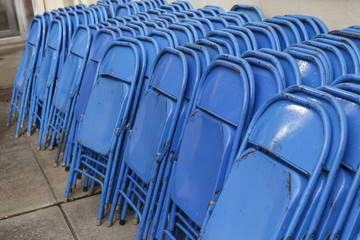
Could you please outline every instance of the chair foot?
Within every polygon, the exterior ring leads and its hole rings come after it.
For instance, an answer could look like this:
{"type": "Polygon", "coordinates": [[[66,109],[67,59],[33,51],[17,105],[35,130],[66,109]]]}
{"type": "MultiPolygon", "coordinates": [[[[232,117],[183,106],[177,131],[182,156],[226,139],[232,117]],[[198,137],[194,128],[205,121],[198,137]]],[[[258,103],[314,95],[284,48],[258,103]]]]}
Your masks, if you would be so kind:
{"type": "Polygon", "coordinates": [[[121,225],[125,225],[126,221],[124,220],[120,220],[119,223],[121,225]]]}
{"type": "Polygon", "coordinates": [[[5,125],[8,127],[11,125],[8,123],[5,125]]]}
{"type": "Polygon", "coordinates": [[[60,136],[58,135],[56,135],[56,140],[59,140],[60,138],[60,136]]]}
{"type": "Polygon", "coordinates": [[[35,131],[38,132],[39,132],[39,128],[36,128],[35,131]]]}
{"type": "Polygon", "coordinates": [[[32,124],[33,127],[36,127],[36,123],[34,121],[32,124]]]}
{"type": "Polygon", "coordinates": [[[139,219],[133,219],[133,223],[134,225],[138,225],[139,223],[139,219]]]}
{"type": "Polygon", "coordinates": [[[23,125],[20,125],[20,129],[24,128],[23,127],[23,125]]]}
{"type": "Polygon", "coordinates": [[[65,167],[65,171],[68,172],[70,169],[70,167],[65,167]]]}
{"type": "Polygon", "coordinates": [[[20,137],[19,136],[17,133],[15,136],[16,139],[20,137]]]}
{"type": "Polygon", "coordinates": [[[96,191],[94,189],[90,189],[89,192],[91,194],[92,194],[96,191]]]}
{"type": "Polygon", "coordinates": [[[112,225],[112,221],[108,221],[107,223],[107,227],[111,227],[112,225]]]}
{"type": "Polygon", "coordinates": [[[53,150],[54,148],[54,146],[49,146],[49,150],[53,150]]]}
{"type": "Polygon", "coordinates": [[[109,206],[109,204],[104,204],[104,209],[107,210],[108,210],[109,206]]]}
{"type": "Polygon", "coordinates": [[[69,198],[65,198],[65,202],[69,202],[69,198]]]}
{"type": "Polygon", "coordinates": [[[97,220],[96,225],[96,226],[100,226],[102,223],[102,221],[101,220],[97,220]]]}
{"type": "Polygon", "coordinates": [[[83,192],[87,192],[88,191],[88,187],[83,187],[83,192]]]}
{"type": "Polygon", "coordinates": [[[115,219],[118,220],[120,220],[121,216],[120,214],[116,213],[115,215],[115,219]]]}
{"type": "Polygon", "coordinates": [[[42,148],[41,146],[41,151],[45,151],[46,148],[43,146],[42,148]]]}
{"type": "Polygon", "coordinates": [[[54,162],[53,167],[56,168],[58,167],[58,163],[54,162]]]}
{"type": "Polygon", "coordinates": [[[27,132],[27,136],[30,137],[31,135],[31,133],[27,132]]]}
{"type": "Polygon", "coordinates": [[[61,165],[62,167],[66,167],[66,162],[62,162],[61,165]]]}
{"type": "Polygon", "coordinates": [[[36,150],[39,151],[41,150],[41,147],[37,147],[36,150]]]}

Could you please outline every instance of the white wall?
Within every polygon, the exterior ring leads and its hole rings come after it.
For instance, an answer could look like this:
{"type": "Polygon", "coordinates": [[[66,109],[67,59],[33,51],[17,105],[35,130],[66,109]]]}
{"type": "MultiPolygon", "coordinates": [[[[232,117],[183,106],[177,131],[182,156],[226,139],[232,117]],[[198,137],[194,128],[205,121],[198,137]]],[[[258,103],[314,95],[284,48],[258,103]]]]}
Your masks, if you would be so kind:
{"type": "Polygon", "coordinates": [[[302,14],[315,16],[323,20],[330,30],[335,29],[339,29],[347,27],[351,25],[360,25],[360,0],[224,0],[220,1],[216,0],[187,0],[196,8],[202,7],[208,4],[222,6],[227,12],[234,5],[238,3],[257,5],[263,12],[266,18],[268,18],[276,15],[293,14],[302,14]]]}
{"type": "MultiPolygon", "coordinates": [[[[276,15],[293,14],[302,14],[315,16],[323,20],[330,30],[344,28],[351,25],[360,25],[360,0],[221,0],[223,1],[215,0],[188,0],[195,8],[199,8],[209,4],[222,6],[227,12],[234,5],[238,3],[249,4],[253,4],[259,7],[264,13],[266,18],[268,18],[276,15]]],[[[88,5],[92,3],[96,3],[96,0],[36,0],[38,13],[42,13],[45,9],[49,11],[55,8],[63,7],[67,4],[74,4],[83,3],[88,5]]],[[[170,3],[172,0],[168,0],[170,3]]]]}

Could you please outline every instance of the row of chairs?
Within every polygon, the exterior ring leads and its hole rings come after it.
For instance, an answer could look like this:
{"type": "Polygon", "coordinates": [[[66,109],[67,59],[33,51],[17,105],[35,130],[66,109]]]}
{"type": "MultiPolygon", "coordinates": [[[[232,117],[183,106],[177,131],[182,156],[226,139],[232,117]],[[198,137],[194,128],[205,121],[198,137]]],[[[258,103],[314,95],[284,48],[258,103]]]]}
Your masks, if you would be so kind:
{"type": "MultiPolygon", "coordinates": [[[[149,219],[148,222],[151,221],[152,218],[148,216],[144,215],[144,210],[146,215],[146,211],[151,211],[151,209],[150,210],[146,208],[150,208],[152,207],[147,207],[146,204],[148,205],[149,206],[148,202],[153,201],[151,202],[157,201],[153,199],[157,197],[157,196],[152,195],[151,193],[151,191],[155,191],[152,188],[158,189],[160,187],[158,186],[146,186],[146,183],[141,183],[144,185],[141,192],[145,192],[149,189],[150,193],[147,194],[146,197],[150,198],[145,200],[144,196],[136,196],[139,198],[136,200],[140,201],[139,200],[140,197],[142,200],[142,202],[138,202],[137,203],[138,206],[136,207],[132,201],[131,198],[134,198],[134,195],[132,195],[131,192],[126,194],[124,193],[124,189],[123,189],[119,191],[126,199],[128,204],[129,204],[134,208],[138,210],[137,213],[137,217],[141,218],[142,217],[148,219],[149,219]],[[142,206],[141,206],[143,202],[146,205],[142,206]],[[149,200],[151,199],[152,197],[152,200],[149,200]],[[145,190],[144,188],[145,186],[145,190]]],[[[155,102],[150,99],[154,97],[155,96],[150,97],[149,95],[149,100],[143,100],[145,105],[143,106],[145,107],[141,108],[141,102],[139,108],[139,109],[136,114],[136,116],[144,114],[145,115],[151,114],[149,112],[145,113],[140,113],[138,112],[145,111],[152,111],[153,115],[157,113],[154,113],[154,109],[149,107],[149,105],[151,105],[155,102]],[[139,110],[142,109],[144,110],[139,110]]],[[[140,153],[138,150],[138,154],[142,155],[141,156],[137,155],[134,157],[134,152],[131,154],[129,155],[133,155],[132,158],[137,159],[137,160],[142,159],[145,161],[147,160],[145,159],[150,157],[148,156],[155,155],[148,152],[141,151],[140,153]]],[[[151,161],[149,166],[149,161],[147,161],[147,165],[145,164],[134,164],[135,167],[135,165],[139,166],[137,167],[142,166],[141,168],[146,172],[147,170],[147,173],[142,173],[149,175],[149,169],[154,169],[156,173],[156,166],[154,167],[151,166],[151,161]]],[[[134,172],[133,173],[134,169],[131,169],[131,172],[132,171],[130,175],[134,175],[133,176],[129,176],[128,174],[128,180],[133,179],[130,181],[134,181],[129,185],[136,188],[137,187],[139,187],[139,182],[137,185],[134,178],[134,176],[137,177],[138,177],[137,182],[139,181],[139,176],[136,176],[134,172]]],[[[147,225],[142,224],[140,227],[139,234],[138,236],[142,234],[147,234],[147,231],[150,223],[145,224],[147,225]]],[[[159,135],[160,133],[160,138],[164,138],[163,132],[159,131],[159,128],[155,128],[153,125],[153,127],[148,127],[154,136],[154,132],[158,133],[156,134],[159,135]],[[157,130],[155,132],[154,128],[155,129],[157,130]]],[[[124,177],[123,176],[123,171],[125,171],[129,172],[129,168],[126,167],[128,166],[122,165],[121,169],[120,170],[120,185],[124,177]]],[[[85,165],[87,167],[89,167],[89,165],[87,165],[89,159],[84,159],[88,157],[83,155],[78,157],[83,158],[83,162],[79,162],[78,168],[79,166],[80,168],[81,163],[85,165]]],[[[169,125],[170,131],[165,134],[171,134],[171,132],[173,132],[174,125],[176,125],[177,124],[172,121],[171,121],[167,123],[169,125]]],[[[156,124],[159,125],[160,123],[165,125],[166,127],[166,120],[165,118],[165,123],[157,120],[160,120],[157,118],[150,117],[145,119],[154,119],[155,122],[152,124],[156,124]]],[[[154,73],[157,72],[160,74],[162,79],[166,79],[166,73],[164,70],[160,70],[158,71],[154,70],[154,73]]],[[[172,68],[170,68],[169,72],[173,73],[179,68],[178,65],[182,65],[178,62],[176,62],[175,66],[172,68]]],[[[168,67],[170,61],[168,56],[166,56],[166,60],[164,60],[164,64],[168,67]]],[[[138,141],[143,138],[138,136],[135,141],[137,141],[137,145],[149,145],[147,144],[140,144],[138,141]]],[[[168,92],[163,89],[156,89],[159,91],[163,93],[164,93],[168,92]]],[[[172,136],[167,136],[169,137],[162,140],[166,142],[168,142],[168,138],[172,138],[172,136]]],[[[163,156],[161,155],[166,154],[166,151],[165,153],[157,152],[158,156],[163,156]]],[[[124,217],[126,213],[126,207],[124,207],[125,210],[123,210],[123,217],[124,217]]],[[[129,189],[129,186],[126,185],[126,183],[124,184],[122,184],[122,186],[129,189]]],[[[179,109],[179,107],[178,107],[176,108],[175,109],[175,114],[179,114],[177,109],[179,109]]],[[[154,75],[152,75],[152,80],[156,82],[154,75]]],[[[139,193],[140,191],[136,191],[136,189],[132,191],[135,194],[137,192],[139,193]]],[[[89,116],[89,119],[92,119],[96,116],[89,116]]],[[[140,119],[142,119],[140,124],[143,124],[143,118],[140,117],[140,119]]],[[[177,73],[176,75],[182,76],[185,74],[181,74],[177,73]]],[[[158,184],[162,184],[155,180],[156,181],[152,181],[153,183],[158,182],[158,184]]],[[[159,60],[156,61],[159,65],[161,61],[159,60]]],[[[103,175],[101,176],[106,179],[108,177],[103,175]]],[[[129,145],[127,145],[132,143],[126,143],[127,147],[126,147],[127,149],[129,145]]],[[[85,120],[88,113],[86,113],[84,118],[85,120]]],[[[155,85],[159,86],[162,84],[158,83],[155,85]]],[[[160,169],[165,167],[163,166],[159,166],[160,169]]],[[[150,95],[150,90],[146,93],[150,95]]],[[[81,169],[76,169],[76,171],[81,171],[81,169]]],[[[155,142],[153,143],[156,145],[159,143],[155,142]]],[[[105,206],[109,203],[105,202],[105,206]]],[[[134,129],[136,124],[137,123],[134,123],[134,129]]],[[[111,214],[113,213],[113,209],[110,213],[111,214]]],[[[115,208],[115,206],[113,203],[113,208],[115,208]]],[[[122,129],[122,127],[119,127],[119,129],[122,129]]],[[[153,151],[155,149],[149,149],[153,151]]],[[[102,167],[105,168],[104,164],[102,167]]],[[[124,220],[125,219],[122,219],[122,223],[124,220]]],[[[157,105],[159,100],[157,100],[157,105]]],[[[114,168],[114,166],[112,170],[116,169],[114,168]]],[[[197,65],[195,64],[190,64],[193,65],[197,65]]],[[[130,141],[130,136],[129,139],[128,141],[130,141]]],[[[95,110],[93,114],[96,112],[95,110]]],[[[132,134],[132,130],[130,130],[131,132],[132,134]]],[[[164,128],[167,130],[169,129],[164,128]]],[[[184,65],[184,63],[181,64],[184,65]]],[[[137,128],[140,129],[140,128],[141,127],[137,128]]],[[[106,168],[108,168],[107,165],[106,168]]],[[[94,169],[93,169],[94,171],[96,170],[94,169]]],[[[157,177],[158,176],[154,177],[157,178],[157,177]]],[[[155,222],[151,223],[154,224],[154,223],[155,222]]],[[[185,111],[180,111],[183,112],[185,111]]],[[[121,145],[123,144],[118,144],[121,145]]],[[[126,173],[125,176],[127,175],[126,173]]],[[[101,207],[102,203],[100,206],[101,207]]]]}
{"type": "MultiPolygon", "coordinates": [[[[113,198],[108,222],[110,226],[115,215],[123,225],[128,205],[136,211],[135,222],[140,221],[138,239],[167,237],[171,239],[196,239],[201,231],[201,238],[223,238],[223,234],[228,228],[228,238],[239,236],[254,237],[254,226],[265,211],[260,207],[256,216],[254,198],[259,200],[259,205],[269,210],[268,218],[263,218],[263,228],[257,232],[257,238],[291,236],[327,236],[326,232],[334,226],[334,214],[339,214],[338,209],[326,206],[342,160],[347,132],[346,123],[338,105],[309,87],[292,87],[263,105],[268,98],[290,86],[302,84],[312,87],[332,84],[337,77],[358,71],[359,43],[356,26],[344,30],[327,33],[325,25],[317,18],[294,15],[265,19],[257,7],[236,5],[228,14],[214,6],[192,11],[171,7],[162,7],[170,12],[157,14],[158,28],[138,16],[146,16],[130,10],[125,13],[121,9],[131,20],[117,26],[100,28],[83,26],[76,28],[68,56],[68,77],[60,79],[52,98],[53,108],[49,123],[56,133],[52,135],[51,146],[58,140],[60,153],[66,148],[64,160],[69,164],[72,159],[66,195],[67,199],[79,176],[85,175],[84,190],[88,190],[89,181],[92,190],[96,181],[102,188],[102,193],[97,224],[101,224],[103,213],[113,198]],[[273,182],[275,187],[287,185],[287,199],[280,192],[270,197],[256,198],[257,194],[270,194],[267,188],[247,188],[247,179],[260,179],[264,182],[251,181],[259,185],[273,182]],[[309,100],[303,101],[291,95],[309,96],[317,102],[328,101],[338,116],[338,128],[329,123],[327,112],[309,100]],[[278,100],[286,104],[270,112],[264,122],[257,116],[278,100]],[[278,181],[272,179],[271,167],[279,163],[291,169],[278,174],[278,181]],[[239,205],[228,203],[233,199],[246,205],[238,211],[247,211],[249,216],[229,209],[239,205]],[[235,179],[232,184],[244,185],[237,198],[230,196],[234,190],[229,179],[235,179]],[[242,157],[255,159],[238,168],[244,173],[236,175],[234,168],[244,161],[242,157]],[[262,163],[270,158],[270,166],[257,164],[255,173],[251,170],[257,158],[262,163]],[[79,95],[69,110],[69,103],[75,94],[79,95]],[[217,200],[225,179],[228,179],[219,200],[217,200]],[[244,222],[241,229],[233,226],[234,222],[244,222]],[[321,117],[310,122],[315,111],[321,117]],[[273,134],[261,134],[264,129],[273,130],[273,134]],[[290,139],[283,139],[287,130],[291,132],[290,139]],[[329,215],[328,222],[323,223],[324,212],[329,215]],[[299,144],[299,152],[294,153],[293,145],[299,144]],[[244,197],[244,193],[252,190],[252,197],[244,197]],[[302,147],[297,141],[305,134],[302,147]],[[74,77],[78,68],[83,77],[74,77]],[[155,28],[143,36],[151,24],[155,28]],[[228,215],[232,216],[226,224],[223,218],[228,215]],[[287,201],[281,207],[276,200],[287,201]],[[324,132],[317,122],[324,122],[324,132]],[[131,28],[137,34],[127,35],[131,28]],[[256,172],[261,166],[266,173],[256,172]],[[65,116],[63,109],[73,113],[65,116]],[[310,126],[316,130],[303,131],[310,126]],[[87,92],[82,99],[82,88],[87,92]],[[319,140],[320,132],[326,137],[319,140]],[[69,92],[73,89],[79,89],[77,93],[69,92]],[[257,121],[262,127],[256,127],[257,121]]],[[[60,24],[49,29],[48,49],[55,49],[60,24]]],[[[353,205],[349,203],[339,219],[346,220],[356,235],[356,210],[352,220],[347,220],[347,212],[353,205]]],[[[147,10],[147,14],[158,10],[147,10]]]]}

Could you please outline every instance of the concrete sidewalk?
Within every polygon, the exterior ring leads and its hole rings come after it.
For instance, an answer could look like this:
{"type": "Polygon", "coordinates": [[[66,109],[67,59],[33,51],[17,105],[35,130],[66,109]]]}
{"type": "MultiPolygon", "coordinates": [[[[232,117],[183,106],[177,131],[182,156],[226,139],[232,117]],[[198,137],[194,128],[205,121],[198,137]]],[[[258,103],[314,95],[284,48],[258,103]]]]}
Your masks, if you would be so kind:
{"type": "MultiPolygon", "coordinates": [[[[38,240],[45,239],[119,239],[124,240],[135,239],[138,226],[132,224],[134,212],[130,212],[127,223],[123,226],[116,224],[109,228],[104,225],[96,227],[96,218],[100,199],[99,188],[92,195],[82,191],[81,184],[77,184],[78,188],[71,195],[72,201],[65,203],[64,198],[68,174],[62,167],[54,168],[53,161],[57,150],[36,151],[37,133],[29,137],[22,133],[18,139],[14,138],[16,125],[14,120],[10,127],[6,127],[7,116],[10,105],[8,101],[0,101],[0,204],[0,240],[15,239],[34,239],[38,240]]],[[[19,63],[22,51],[21,46],[0,51],[0,69],[2,74],[0,82],[0,97],[5,88],[12,88],[16,67],[19,63]]],[[[5,94],[3,99],[10,99],[9,91],[5,94]]],[[[107,222],[108,210],[102,222],[107,222]]]]}

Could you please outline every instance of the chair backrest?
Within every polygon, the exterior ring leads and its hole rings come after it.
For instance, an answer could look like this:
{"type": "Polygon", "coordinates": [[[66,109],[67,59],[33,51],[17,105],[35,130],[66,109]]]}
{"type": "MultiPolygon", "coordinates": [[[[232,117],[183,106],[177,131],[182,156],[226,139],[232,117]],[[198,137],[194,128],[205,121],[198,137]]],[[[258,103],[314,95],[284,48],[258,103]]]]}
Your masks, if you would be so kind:
{"type": "Polygon", "coordinates": [[[287,53],[293,57],[297,63],[298,66],[301,67],[301,72],[300,70],[302,84],[305,85],[312,87],[316,87],[325,85],[326,81],[325,72],[324,68],[321,62],[318,58],[310,57],[306,54],[300,52],[289,50],[283,52],[287,53]]]}
{"type": "Polygon", "coordinates": [[[251,20],[255,22],[257,21],[261,21],[265,20],[265,17],[262,11],[258,7],[254,5],[236,4],[231,9],[231,11],[234,11],[238,12],[243,13],[249,16],[251,20]]]}
{"type": "Polygon", "coordinates": [[[265,20],[265,22],[267,22],[272,23],[278,25],[283,29],[286,34],[286,35],[288,38],[290,46],[292,44],[298,43],[302,41],[299,33],[298,30],[295,25],[291,22],[287,20],[274,18],[270,18],[265,20]]]}
{"type": "Polygon", "coordinates": [[[46,44],[43,55],[42,54],[41,64],[37,70],[37,74],[35,82],[35,93],[38,98],[43,101],[45,99],[45,95],[47,87],[54,83],[57,73],[63,38],[62,40],[63,29],[62,31],[63,25],[58,19],[54,19],[52,22],[46,38],[46,44]]]}
{"type": "Polygon", "coordinates": [[[146,63],[145,77],[148,78],[149,78],[154,67],[154,65],[156,57],[160,51],[160,48],[158,44],[153,38],[145,36],[137,36],[136,39],[140,41],[142,44],[145,50],[146,54],[146,63]]]}
{"type": "Polygon", "coordinates": [[[199,39],[201,40],[196,41],[196,45],[197,44],[203,47],[207,50],[211,61],[217,56],[220,54],[224,53],[221,46],[208,40],[204,39],[199,39]]]}
{"type": "Polygon", "coordinates": [[[92,39],[91,34],[89,27],[85,26],[79,26],[74,34],[70,47],[69,53],[64,65],[63,71],[56,85],[53,99],[53,103],[55,107],[59,110],[64,113],[69,110],[70,106],[70,99],[74,97],[78,92],[84,72],[84,70],[87,60],[92,39]]]}
{"type": "Polygon", "coordinates": [[[221,60],[216,60],[211,63],[203,76],[196,94],[194,105],[184,130],[177,160],[172,171],[171,178],[170,194],[171,198],[182,211],[195,223],[200,227],[204,219],[207,207],[209,202],[213,197],[216,191],[220,190],[223,183],[230,158],[234,150],[233,146],[239,143],[242,133],[244,125],[247,121],[250,100],[249,83],[245,72],[241,66],[221,60]],[[226,79],[222,78],[226,75],[226,79]]]}
{"type": "Polygon", "coordinates": [[[278,41],[274,36],[268,29],[272,29],[270,27],[266,28],[262,28],[257,26],[253,26],[245,25],[245,27],[252,31],[255,37],[257,45],[259,49],[264,48],[269,48],[277,50],[280,50],[280,45],[278,41]]]}
{"type": "Polygon", "coordinates": [[[141,65],[139,55],[136,46],[130,43],[114,42],[106,51],[100,63],[97,73],[96,81],[93,86],[84,116],[81,120],[77,137],[77,140],[79,144],[92,150],[104,156],[108,156],[113,148],[118,132],[123,130],[127,122],[129,115],[132,101],[134,97],[141,65]]]}
{"type": "Polygon", "coordinates": [[[338,48],[329,44],[319,42],[315,41],[307,41],[303,43],[314,47],[319,48],[326,53],[330,61],[330,66],[332,70],[332,78],[329,80],[332,81],[346,74],[346,63],[344,58],[342,54],[338,48]]]}
{"type": "Polygon", "coordinates": [[[160,49],[162,49],[166,47],[176,47],[173,39],[174,39],[171,35],[166,32],[158,30],[153,30],[149,33],[149,37],[153,38],[158,44],[160,49]]]}
{"type": "Polygon", "coordinates": [[[242,54],[241,57],[245,59],[248,58],[259,59],[268,63],[274,66],[274,67],[278,70],[282,83],[283,81],[284,89],[286,85],[285,80],[285,75],[284,70],[279,60],[275,57],[269,54],[259,51],[254,51],[250,50],[242,54]]]}
{"type": "Polygon", "coordinates": [[[161,159],[167,155],[175,129],[182,104],[187,84],[188,72],[188,67],[184,54],[177,50],[169,48],[165,48],[159,53],[150,81],[150,85],[149,89],[141,100],[137,109],[132,131],[129,135],[126,148],[124,154],[124,159],[126,163],[139,178],[145,183],[149,183],[156,171],[158,163],[157,158],[161,159]]]}
{"type": "Polygon", "coordinates": [[[259,51],[267,53],[272,55],[277,58],[282,66],[285,76],[285,87],[288,87],[294,85],[302,85],[300,71],[298,66],[296,63],[295,59],[290,55],[284,52],[279,51],[271,49],[260,49],[259,51]]]}
{"type": "Polygon", "coordinates": [[[240,48],[236,39],[235,36],[230,33],[226,31],[216,30],[209,32],[206,36],[207,39],[212,38],[216,38],[227,42],[232,48],[234,52],[232,53],[236,56],[240,57],[240,48]]]}
{"type": "Polygon", "coordinates": [[[265,61],[254,58],[249,57],[245,60],[250,64],[254,76],[255,82],[255,93],[254,112],[258,110],[263,103],[268,99],[278,93],[282,92],[285,87],[285,85],[281,78],[279,71],[271,64],[269,64],[265,61]]]}
{"type": "Polygon", "coordinates": [[[15,88],[22,92],[26,89],[28,81],[32,79],[34,71],[36,66],[41,43],[42,39],[46,37],[43,34],[44,26],[40,19],[34,18],[31,22],[28,30],[27,37],[24,50],[23,51],[20,62],[19,67],[16,73],[14,85],[15,88]]]}
{"type": "Polygon", "coordinates": [[[311,39],[317,35],[321,33],[320,30],[314,21],[311,19],[310,18],[297,15],[287,15],[285,16],[295,18],[301,21],[305,27],[306,30],[308,34],[309,39],[311,39]]]}
{"type": "Polygon", "coordinates": [[[84,114],[85,112],[90,95],[95,80],[97,68],[100,61],[103,57],[105,51],[115,40],[118,36],[116,33],[105,29],[101,29],[97,34],[93,40],[89,54],[88,61],[85,68],[79,91],[79,95],[77,101],[75,109],[75,119],[80,121],[80,116],[84,114]]]}

